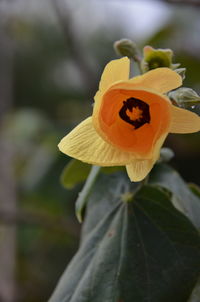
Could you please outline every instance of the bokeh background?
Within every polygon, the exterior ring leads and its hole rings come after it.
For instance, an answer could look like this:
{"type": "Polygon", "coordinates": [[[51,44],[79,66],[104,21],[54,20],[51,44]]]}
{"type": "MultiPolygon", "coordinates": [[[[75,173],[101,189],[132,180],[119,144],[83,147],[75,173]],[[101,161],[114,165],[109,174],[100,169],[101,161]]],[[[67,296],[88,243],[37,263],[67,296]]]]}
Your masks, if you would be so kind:
{"type": "MultiPolygon", "coordinates": [[[[200,91],[200,4],[198,0],[167,1],[93,0],[0,0],[0,169],[0,302],[44,302],[49,298],[60,276],[78,247],[80,228],[74,214],[74,205],[77,195],[81,188],[81,184],[72,190],[65,190],[60,183],[60,175],[69,158],[58,151],[57,144],[64,135],[83,119],[91,114],[93,99],[103,67],[108,61],[117,57],[113,49],[113,41],[123,38],[133,39],[141,49],[147,44],[159,48],[172,48],[175,54],[174,62],[178,62],[187,69],[184,86],[200,91]]],[[[172,147],[176,155],[172,163],[187,181],[200,184],[200,135],[170,135],[165,145],[172,147]]]]}

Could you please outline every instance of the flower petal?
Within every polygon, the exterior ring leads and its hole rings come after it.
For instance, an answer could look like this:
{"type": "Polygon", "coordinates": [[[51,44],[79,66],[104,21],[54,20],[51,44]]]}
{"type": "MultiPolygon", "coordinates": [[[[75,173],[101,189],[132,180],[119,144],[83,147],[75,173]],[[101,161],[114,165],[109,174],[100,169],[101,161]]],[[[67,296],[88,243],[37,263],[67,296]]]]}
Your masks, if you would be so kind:
{"type": "Polygon", "coordinates": [[[133,85],[138,87],[142,86],[148,89],[149,88],[154,90],[160,93],[165,93],[182,85],[182,79],[180,75],[179,75],[174,71],[168,68],[162,67],[164,68],[158,68],[151,70],[140,76],[135,77],[129,80],[128,84],[129,86],[129,83],[133,85]]]}
{"type": "Polygon", "coordinates": [[[180,108],[173,105],[172,106],[172,120],[170,130],[171,133],[191,133],[200,131],[200,116],[197,115],[197,114],[185,109],[180,108]]]}
{"type": "Polygon", "coordinates": [[[93,123],[96,130],[103,140],[104,140],[115,147],[120,149],[125,152],[130,152],[134,153],[134,158],[141,159],[151,159],[152,157],[154,147],[157,140],[164,132],[168,134],[171,121],[171,101],[163,95],[156,92],[156,93],[146,89],[117,89],[111,88],[105,93],[100,107],[95,102],[93,114],[93,123]],[[141,127],[135,130],[133,126],[127,123],[119,115],[119,110],[123,107],[124,101],[132,97],[141,100],[146,103],[149,107],[151,119],[151,122],[145,124],[141,127]]]}
{"type": "Polygon", "coordinates": [[[99,86],[100,91],[102,92],[106,90],[113,84],[116,82],[121,81],[125,81],[129,79],[130,59],[129,61],[128,57],[123,57],[123,58],[115,60],[110,61],[105,67],[105,68],[102,74],[99,86]]]}
{"type": "Polygon", "coordinates": [[[131,181],[138,182],[144,179],[148,174],[151,170],[154,164],[154,161],[152,160],[135,160],[130,164],[126,165],[126,167],[127,173],[131,181]]]}
{"type": "Polygon", "coordinates": [[[160,150],[163,144],[165,139],[166,139],[167,133],[165,133],[158,139],[154,147],[153,155],[152,159],[141,160],[137,159],[133,160],[131,163],[126,165],[126,169],[129,177],[131,181],[137,182],[143,180],[148,174],[151,170],[158,159],[160,155],[160,150]]]}
{"type": "Polygon", "coordinates": [[[72,130],[69,134],[62,139],[58,146],[61,151],[66,154],[79,160],[92,164],[103,166],[109,166],[124,165],[133,160],[133,154],[128,152],[124,152],[112,146],[103,140],[97,133],[92,123],[92,119],[93,118],[89,117],[72,130]]]}

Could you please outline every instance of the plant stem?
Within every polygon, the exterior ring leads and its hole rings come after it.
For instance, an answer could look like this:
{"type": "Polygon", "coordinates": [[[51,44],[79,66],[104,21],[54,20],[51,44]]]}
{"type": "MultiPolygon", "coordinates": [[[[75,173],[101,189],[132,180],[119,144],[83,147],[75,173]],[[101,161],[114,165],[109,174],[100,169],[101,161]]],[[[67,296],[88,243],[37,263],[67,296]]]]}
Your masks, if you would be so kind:
{"type": "Polygon", "coordinates": [[[140,74],[144,74],[143,73],[141,66],[141,58],[137,55],[135,56],[133,57],[135,58],[132,58],[134,62],[136,62],[137,65],[139,70],[140,74]]]}
{"type": "Polygon", "coordinates": [[[76,215],[79,222],[82,222],[82,213],[85,206],[86,205],[88,196],[91,191],[93,185],[100,171],[101,167],[97,166],[92,166],[90,173],[88,177],[82,190],[79,194],[78,198],[76,202],[76,215]]]}

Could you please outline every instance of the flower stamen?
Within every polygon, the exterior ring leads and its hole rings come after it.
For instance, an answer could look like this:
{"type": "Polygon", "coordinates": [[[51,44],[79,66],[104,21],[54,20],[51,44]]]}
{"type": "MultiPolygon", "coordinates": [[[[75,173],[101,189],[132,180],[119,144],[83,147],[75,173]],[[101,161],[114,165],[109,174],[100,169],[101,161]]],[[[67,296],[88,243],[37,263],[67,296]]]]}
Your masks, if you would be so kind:
{"type": "Polygon", "coordinates": [[[132,97],[123,102],[123,105],[119,112],[119,115],[121,119],[130,124],[134,126],[134,129],[137,129],[144,125],[146,123],[150,123],[150,119],[149,105],[146,103],[136,98],[132,97]]]}
{"type": "Polygon", "coordinates": [[[132,121],[139,120],[143,117],[143,112],[138,106],[134,108],[133,107],[132,111],[127,110],[126,114],[128,115],[128,116],[132,121]]]}

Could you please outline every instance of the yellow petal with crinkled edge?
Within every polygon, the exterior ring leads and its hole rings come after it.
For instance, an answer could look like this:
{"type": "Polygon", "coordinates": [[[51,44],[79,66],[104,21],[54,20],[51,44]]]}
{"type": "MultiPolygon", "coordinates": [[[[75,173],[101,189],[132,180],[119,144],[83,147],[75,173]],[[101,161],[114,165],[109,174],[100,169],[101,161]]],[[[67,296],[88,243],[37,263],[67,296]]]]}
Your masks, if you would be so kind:
{"type": "Polygon", "coordinates": [[[85,162],[96,165],[105,166],[109,166],[124,165],[132,161],[133,157],[132,153],[120,151],[120,150],[107,143],[99,136],[94,127],[92,123],[92,119],[93,118],[89,117],[72,130],[69,134],[62,139],[58,146],[60,151],[72,157],[85,162]]]}
{"type": "Polygon", "coordinates": [[[128,58],[129,57],[123,57],[123,58],[115,60],[110,61],[105,67],[103,72],[101,78],[99,86],[100,93],[106,90],[113,84],[116,82],[121,81],[125,81],[129,79],[130,61],[128,58]]]}
{"type": "Polygon", "coordinates": [[[144,179],[149,173],[158,159],[160,155],[160,150],[168,133],[165,133],[158,139],[154,147],[153,155],[152,159],[142,160],[136,159],[131,162],[131,163],[126,165],[126,167],[127,173],[131,181],[138,182],[144,179]]]}
{"type": "Polygon", "coordinates": [[[160,93],[165,93],[182,85],[182,79],[180,75],[179,75],[174,71],[168,68],[158,68],[151,70],[140,76],[135,77],[129,80],[128,84],[132,84],[135,86],[142,86],[148,89],[149,88],[154,90],[160,93]]]}
{"type": "Polygon", "coordinates": [[[172,106],[172,118],[170,130],[171,133],[191,133],[200,131],[200,116],[197,115],[197,114],[185,109],[179,108],[173,105],[172,106]]]}
{"type": "Polygon", "coordinates": [[[148,174],[151,170],[154,164],[154,161],[152,160],[135,160],[130,164],[126,165],[126,167],[127,173],[131,181],[136,182],[138,182],[144,179],[148,174]]]}

